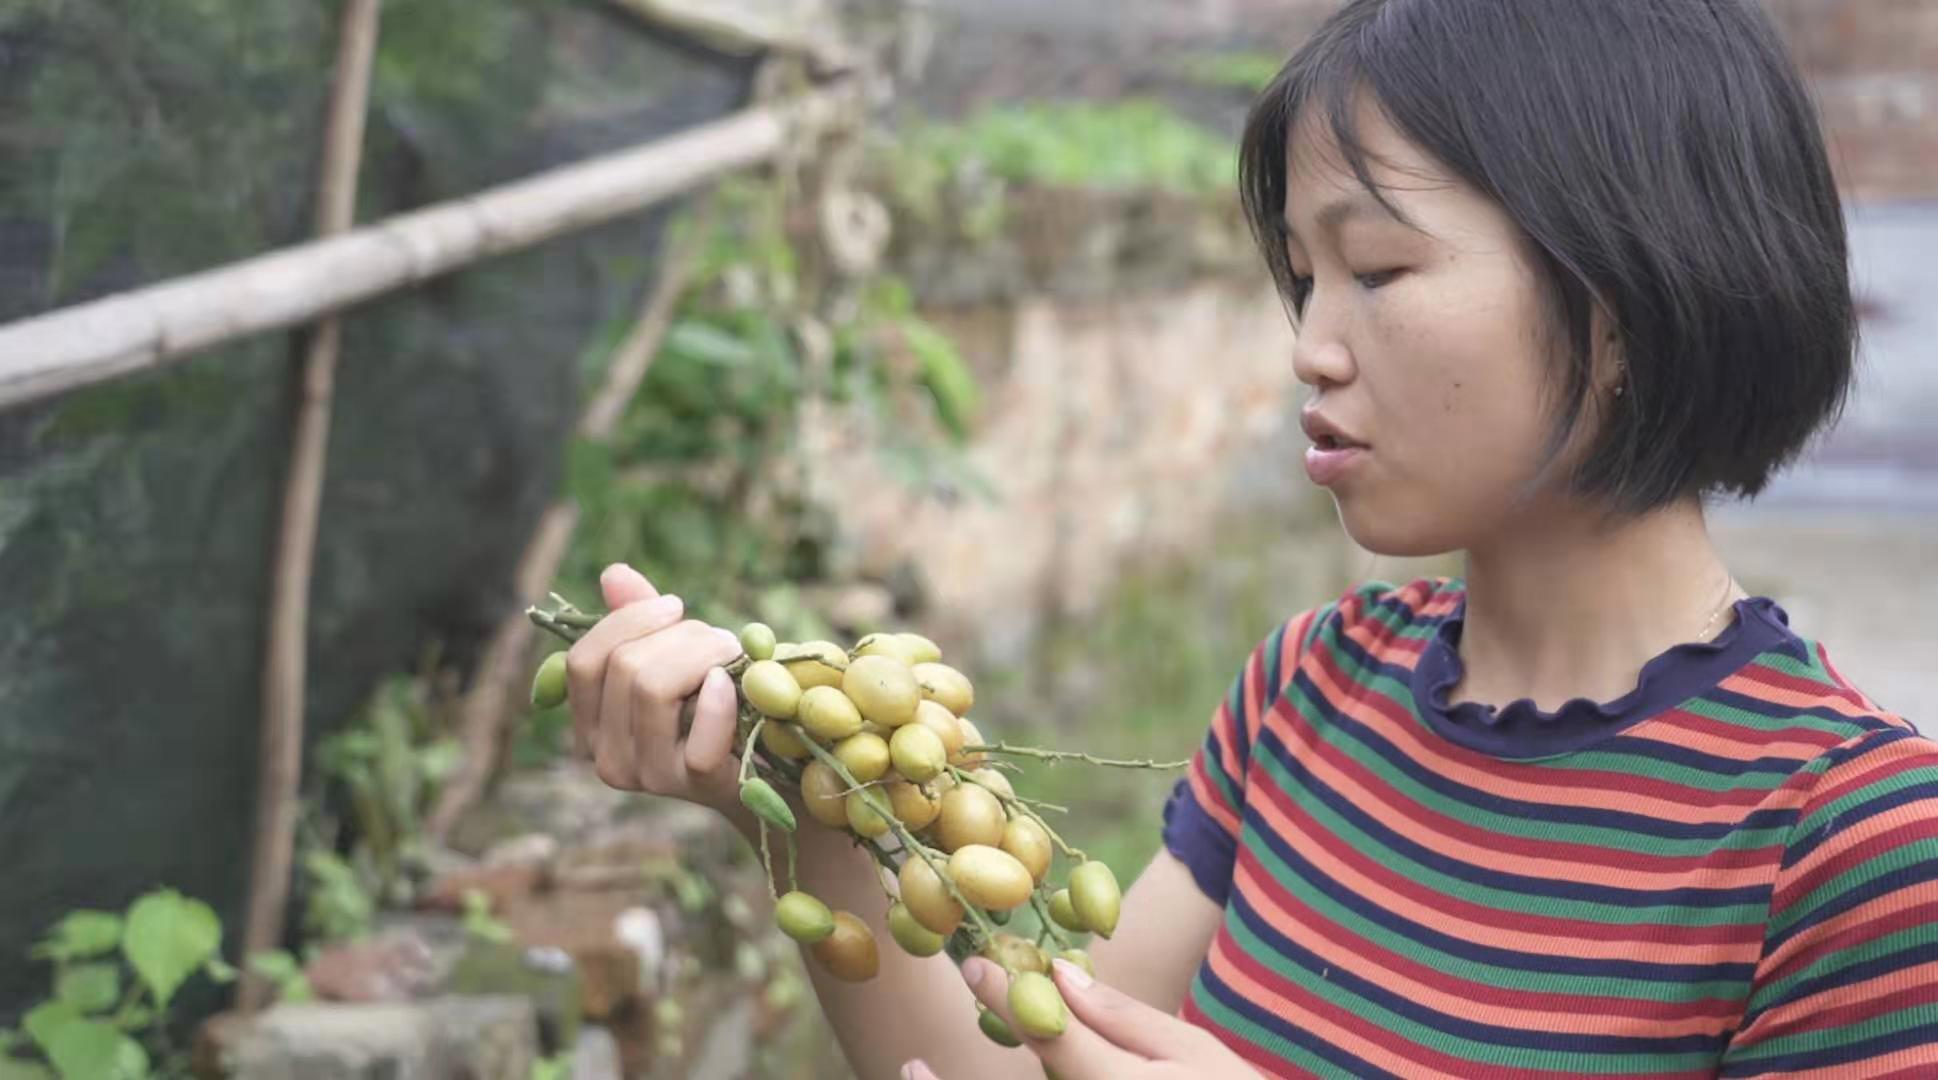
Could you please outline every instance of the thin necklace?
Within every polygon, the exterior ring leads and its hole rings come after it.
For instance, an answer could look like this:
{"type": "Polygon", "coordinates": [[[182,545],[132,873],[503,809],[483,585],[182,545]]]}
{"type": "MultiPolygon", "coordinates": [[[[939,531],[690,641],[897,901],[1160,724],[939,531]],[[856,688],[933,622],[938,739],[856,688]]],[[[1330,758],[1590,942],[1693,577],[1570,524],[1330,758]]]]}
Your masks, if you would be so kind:
{"type": "Polygon", "coordinates": [[[1738,587],[1732,573],[1726,581],[1723,598],[1697,635],[1697,641],[1706,641],[1711,628],[1725,611],[1729,610],[1730,602],[1738,587]]]}

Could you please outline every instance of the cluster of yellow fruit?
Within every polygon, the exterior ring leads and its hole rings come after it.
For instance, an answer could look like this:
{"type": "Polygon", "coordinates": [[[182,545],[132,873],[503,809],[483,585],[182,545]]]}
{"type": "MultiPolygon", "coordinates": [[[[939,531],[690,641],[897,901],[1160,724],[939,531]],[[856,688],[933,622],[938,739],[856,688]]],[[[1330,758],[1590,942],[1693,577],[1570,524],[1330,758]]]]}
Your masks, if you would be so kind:
{"type": "MultiPolygon", "coordinates": [[[[974,703],[974,687],[925,636],[909,633],[869,634],[848,651],[831,642],[779,643],[769,627],[755,622],[738,635],[745,656],[731,665],[740,696],[741,801],[765,823],[791,835],[798,823],[781,789],[795,790],[806,813],[824,826],[847,831],[898,879],[898,896],[890,900],[886,921],[896,945],[913,956],[984,954],[1010,973],[1009,1008],[1026,1035],[1047,1040],[1064,1032],[1067,1009],[1049,975],[1052,953],[1089,970],[1091,961],[1066,935],[1073,932],[1109,937],[1117,925],[1122,894],[1110,867],[1071,848],[989,760],[991,753],[1023,753],[1053,758],[1086,756],[987,743],[968,714],[974,703]],[[1036,942],[998,929],[1025,905],[1034,908],[1041,928],[1036,942]],[[1050,879],[1058,850],[1075,863],[1063,888],[1050,879]]],[[[878,947],[866,921],[797,889],[777,898],[776,919],[783,932],[807,946],[816,963],[840,980],[866,981],[879,971],[878,947]]],[[[562,652],[549,657],[534,680],[533,702],[557,704],[565,698],[562,652]]],[[[569,608],[557,613],[532,613],[535,621],[570,640],[595,618],[569,608]]],[[[980,1007],[979,1026],[991,1039],[1011,1047],[1020,1043],[1001,1016],[980,1007]]]]}

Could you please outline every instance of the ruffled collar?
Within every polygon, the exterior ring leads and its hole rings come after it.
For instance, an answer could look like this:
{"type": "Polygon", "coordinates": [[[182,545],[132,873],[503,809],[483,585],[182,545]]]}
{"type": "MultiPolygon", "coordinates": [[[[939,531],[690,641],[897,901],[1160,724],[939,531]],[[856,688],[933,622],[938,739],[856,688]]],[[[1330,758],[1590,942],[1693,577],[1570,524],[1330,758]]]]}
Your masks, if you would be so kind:
{"type": "Polygon", "coordinates": [[[1804,658],[1806,648],[1788,628],[1788,616],[1773,600],[1761,596],[1742,599],[1733,604],[1734,618],[1710,641],[1677,644],[1646,662],[1633,689],[1613,701],[1598,702],[1585,698],[1571,699],[1552,712],[1540,709],[1526,697],[1499,708],[1473,700],[1451,704],[1446,700],[1465,672],[1458,648],[1464,621],[1465,597],[1434,629],[1411,676],[1416,707],[1423,720],[1439,734],[1460,745],[1498,757],[1518,759],[1543,757],[1576,751],[1704,694],[1762,653],[1777,648],[1804,658]]]}

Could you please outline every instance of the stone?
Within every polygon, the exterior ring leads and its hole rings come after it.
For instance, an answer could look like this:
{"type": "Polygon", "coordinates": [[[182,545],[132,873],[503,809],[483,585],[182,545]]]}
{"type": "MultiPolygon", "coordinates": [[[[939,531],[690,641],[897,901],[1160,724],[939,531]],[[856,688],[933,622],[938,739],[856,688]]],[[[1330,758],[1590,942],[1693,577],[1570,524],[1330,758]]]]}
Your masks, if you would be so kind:
{"type": "Polygon", "coordinates": [[[561,845],[557,838],[541,832],[533,832],[505,840],[491,846],[481,858],[485,866],[548,865],[557,857],[561,845]]]}
{"type": "Polygon", "coordinates": [[[437,879],[419,896],[417,903],[420,909],[454,912],[463,912],[465,895],[474,890],[481,892],[489,899],[492,912],[500,911],[529,897],[545,883],[547,870],[543,865],[525,863],[487,865],[451,873],[437,879]]]}
{"type": "Polygon", "coordinates": [[[224,1075],[243,1080],[443,1080],[458,1076],[477,1080],[528,1080],[539,1055],[537,1026],[531,1001],[515,996],[473,997],[449,996],[422,1002],[370,1004],[283,1004],[262,1013],[231,1032],[223,1057],[224,1075]]]}
{"type": "Polygon", "coordinates": [[[581,1029],[578,1041],[573,1053],[572,1080],[622,1080],[619,1047],[611,1032],[602,1027],[589,1025],[581,1029]]]}
{"type": "Polygon", "coordinates": [[[429,944],[407,930],[385,936],[327,946],[305,966],[304,973],[317,997],[325,1001],[364,1003],[407,1000],[432,987],[437,973],[429,944]]]}

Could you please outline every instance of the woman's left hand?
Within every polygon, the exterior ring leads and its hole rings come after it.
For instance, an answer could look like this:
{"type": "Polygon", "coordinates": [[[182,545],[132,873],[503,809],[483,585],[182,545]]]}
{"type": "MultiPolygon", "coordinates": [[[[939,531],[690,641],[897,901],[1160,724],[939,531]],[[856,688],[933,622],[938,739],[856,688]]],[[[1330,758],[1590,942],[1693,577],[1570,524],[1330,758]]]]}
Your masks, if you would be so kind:
{"type": "MultiPolygon", "coordinates": [[[[1193,1080],[1254,1080],[1259,1074],[1208,1031],[1145,1004],[1090,978],[1081,968],[1060,959],[1055,961],[1053,977],[1071,1015],[1065,1033],[1051,1040],[1023,1039],[1024,1046],[1037,1056],[1050,1074],[1062,1080],[1152,1080],[1189,1077],[1193,1080]]],[[[961,970],[975,997],[1010,1023],[1012,1031],[1019,1031],[1007,1003],[1009,980],[1002,968],[983,957],[971,957],[961,970]]],[[[943,1080],[925,1063],[916,1059],[903,1066],[903,1080],[943,1080]]]]}

